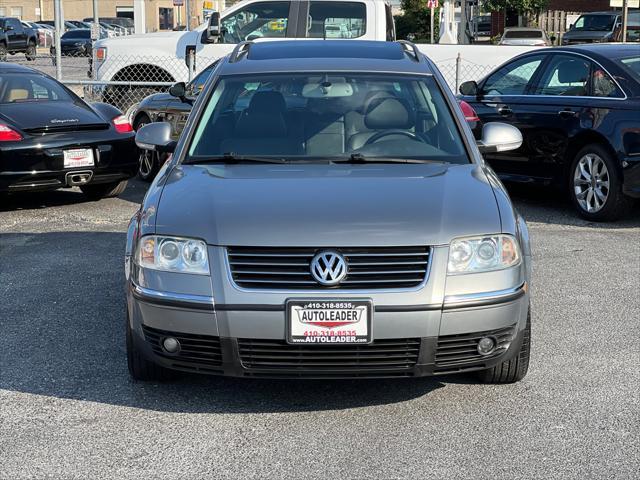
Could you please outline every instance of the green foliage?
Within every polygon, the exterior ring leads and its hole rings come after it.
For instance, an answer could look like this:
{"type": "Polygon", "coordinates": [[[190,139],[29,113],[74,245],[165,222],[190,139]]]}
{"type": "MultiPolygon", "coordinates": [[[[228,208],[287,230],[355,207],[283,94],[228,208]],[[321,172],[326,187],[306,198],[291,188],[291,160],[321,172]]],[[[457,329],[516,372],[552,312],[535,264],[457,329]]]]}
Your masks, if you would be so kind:
{"type": "MultiPolygon", "coordinates": [[[[405,14],[394,17],[396,26],[396,34],[398,39],[406,39],[408,34],[413,34],[416,39],[428,39],[430,35],[430,10],[426,5],[426,0],[402,0],[402,7],[405,14]]],[[[437,28],[438,9],[435,14],[436,24],[435,28],[437,28]]]]}
{"type": "Polygon", "coordinates": [[[484,11],[491,11],[514,10],[522,13],[537,12],[545,9],[549,2],[549,0],[485,0],[482,4],[484,11]]]}

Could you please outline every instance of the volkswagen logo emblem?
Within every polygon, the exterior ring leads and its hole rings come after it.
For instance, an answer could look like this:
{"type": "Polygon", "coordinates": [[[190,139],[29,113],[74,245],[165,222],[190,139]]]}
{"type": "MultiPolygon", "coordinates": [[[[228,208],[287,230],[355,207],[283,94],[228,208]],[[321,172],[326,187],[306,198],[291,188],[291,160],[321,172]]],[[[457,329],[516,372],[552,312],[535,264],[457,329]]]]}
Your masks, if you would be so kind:
{"type": "Polygon", "coordinates": [[[342,255],[334,251],[322,251],[315,255],[311,262],[311,273],[318,283],[325,286],[333,286],[337,285],[346,277],[348,269],[346,261],[342,255]]]}

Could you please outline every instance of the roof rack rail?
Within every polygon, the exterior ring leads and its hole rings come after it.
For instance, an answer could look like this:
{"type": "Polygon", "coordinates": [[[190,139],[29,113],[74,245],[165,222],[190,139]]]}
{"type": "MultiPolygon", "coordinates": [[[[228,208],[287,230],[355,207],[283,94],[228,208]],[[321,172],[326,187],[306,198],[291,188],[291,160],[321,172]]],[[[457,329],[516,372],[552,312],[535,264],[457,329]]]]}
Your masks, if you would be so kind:
{"type": "Polygon", "coordinates": [[[243,41],[238,44],[233,50],[230,56],[229,63],[234,63],[238,61],[244,56],[248,56],[249,50],[252,45],[253,45],[254,41],[243,41]]]}
{"type": "Polygon", "coordinates": [[[399,43],[405,53],[413,57],[416,62],[420,62],[420,52],[415,44],[409,41],[405,40],[397,40],[397,43],[399,43]]]}

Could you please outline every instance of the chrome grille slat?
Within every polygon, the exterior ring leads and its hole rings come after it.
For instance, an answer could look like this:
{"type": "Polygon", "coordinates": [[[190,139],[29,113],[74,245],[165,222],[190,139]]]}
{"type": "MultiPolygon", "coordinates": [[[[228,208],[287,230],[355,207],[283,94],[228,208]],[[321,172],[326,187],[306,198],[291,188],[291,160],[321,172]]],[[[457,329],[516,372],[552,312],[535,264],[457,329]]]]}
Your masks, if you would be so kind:
{"type": "Polygon", "coordinates": [[[410,247],[350,247],[330,249],[336,251],[344,257],[348,265],[348,274],[338,286],[325,287],[319,284],[311,274],[310,265],[315,255],[330,247],[227,247],[227,257],[233,281],[240,287],[251,289],[288,289],[321,290],[329,288],[334,289],[395,289],[416,287],[426,280],[429,265],[431,249],[427,247],[408,246],[410,247]]]}

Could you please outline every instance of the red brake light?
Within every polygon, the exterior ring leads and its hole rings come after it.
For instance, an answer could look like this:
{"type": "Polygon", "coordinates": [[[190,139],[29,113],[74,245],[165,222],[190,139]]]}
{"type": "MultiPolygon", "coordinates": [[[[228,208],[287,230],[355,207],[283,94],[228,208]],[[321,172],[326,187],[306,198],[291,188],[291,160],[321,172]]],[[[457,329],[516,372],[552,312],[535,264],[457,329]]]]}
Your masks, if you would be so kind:
{"type": "Polygon", "coordinates": [[[0,142],[19,141],[23,139],[22,135],[14,130],[8,126],[0,123],[0,142]]]}
{"type": "Polygon", "coordinates": [[[122,134],[127,133],[133,132],[133,128],[129,121],[127,117],[123,115],[121,115],[111,120],[117,132],[122,134]]]}
{"type": "Polygon", "coordinates": [[[467,122],[476,122],[480,121],[480,120],[475,111],[468,103],[460,99],[459,104],[467,122]]]}

